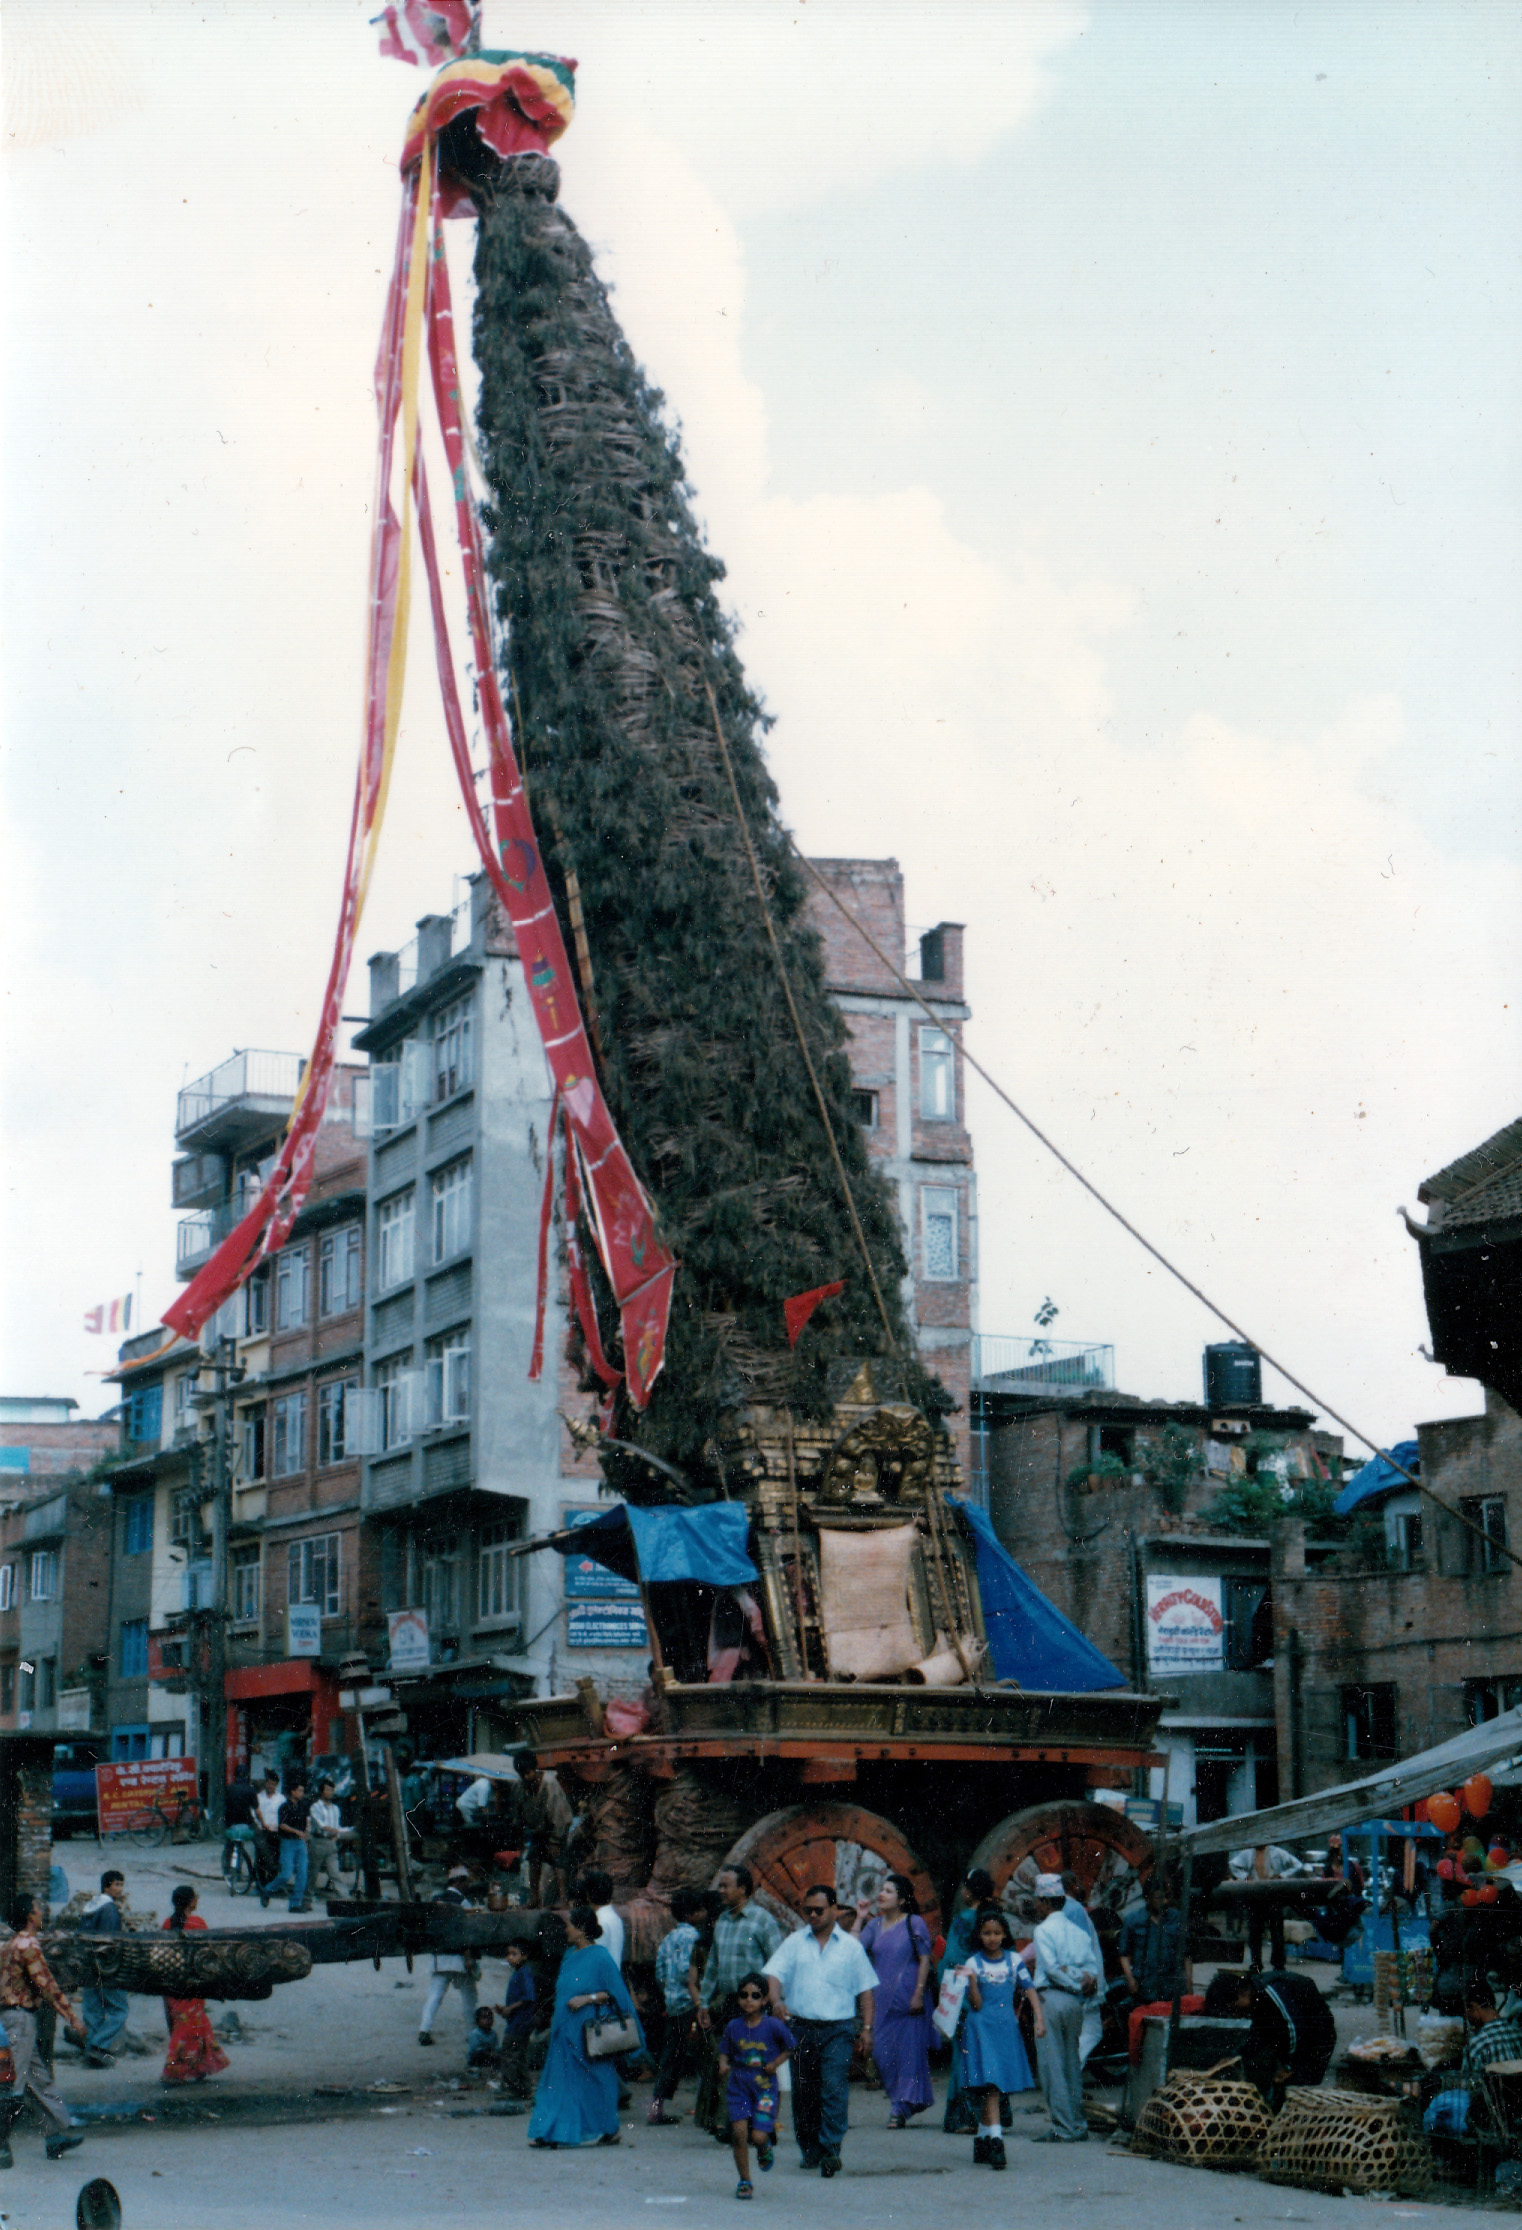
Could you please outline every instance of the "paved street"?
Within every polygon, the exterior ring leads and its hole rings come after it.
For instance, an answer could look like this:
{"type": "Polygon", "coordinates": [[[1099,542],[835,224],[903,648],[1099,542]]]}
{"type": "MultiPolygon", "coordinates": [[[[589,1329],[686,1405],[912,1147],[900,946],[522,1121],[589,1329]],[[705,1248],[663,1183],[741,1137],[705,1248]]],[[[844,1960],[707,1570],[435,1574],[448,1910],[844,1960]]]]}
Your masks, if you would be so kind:
{"type": "MultiPolygon", "coordinates": [[[[122,2197],[124,2230],[356,2230],[403,2221],[416,2226],[505,2218],[555,2230],[624,2230],[672,2215],[695,2226],[731,2219],[735,2206],[729,2154],[690,2128],[647,2130],[642,2087],[620,2149],[544,2155],[528,2148],[525,2118],[487,2118],[488,2092],[462,2086],[464,2044],[458,2007],[447,2000],[431,2052],[415,2042],[426,1976],[395,1962],[327,1969],[236,2011],[246,2040],[229,2043],[230,2071],[190,2093],[165,2094],[159,2083],[163,2029],[158,2001],[134,2000],[132,2025],[155,2049],[101,2073],[60,2058],[60,2084],[73,2105],[169,2112],[173,2123],[133,2120],[90,2126],[86,2145],[60,2164],[44,2162],[40,2130],[27,2125],[16,2133],[17,2169],[0,2179],[0,2210],[7,2225],[71,2230],[76,2193],[89,2176],[107,2175],[122,2197]],[[281,2126],[278,2102],[299,2094],[314,2117],[281,2126]]],[[[846,2172],[830,2186],[800,2173],[787,2144],[770,2179],[760,2179],[753,2213],[840,2225],[901,2224],[910,2230],[1022,2220],[1024,2224],[1125,2223],[1127,2230],[1232,2230],[1239,2224],[1449,2224],[1478,2215],[1477,2208],[1337,2200],[1130,2159],[1097,2140],[1074,2150],[1029,2145],[1022,2134],[1046,2124],[1017,2110],[1006,2176],[971,2170],[969,2141],[944,2137],[935,2114],[905,2133],[886,2132],[881,2095],[854,2090],[846,2172]]],[[[260,1923],[258,1901],[227,1899],[206,1844],[171,1865],[166,1854],[122,1858],[134,1907],[166,1912],[175,1879],[195,1879],[209,1924],[260,1923]]],[[[56,1849],[75,1889],[99,1875],[94,1843],[73,1842],[56,1849]]],[[[502,1968],[487,1961],[482,1996],[500,1998],[502,1968]]]]}

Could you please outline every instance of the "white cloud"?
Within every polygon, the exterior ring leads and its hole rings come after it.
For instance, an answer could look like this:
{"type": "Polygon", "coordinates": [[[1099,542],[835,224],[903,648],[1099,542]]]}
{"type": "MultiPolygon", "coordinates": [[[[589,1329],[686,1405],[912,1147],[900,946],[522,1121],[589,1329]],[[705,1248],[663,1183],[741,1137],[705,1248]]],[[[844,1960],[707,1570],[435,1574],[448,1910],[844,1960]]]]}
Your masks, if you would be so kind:
{"type": "MultiPolygon", "coordinates": [[[[1327,697],[1293,733],[1227,721],[1204,693],[1157,721],[1119,688],[1116,653],[1148,628],[1147,581],[1119,576],[1096,530],[1085,567],[1058,571],[1034,545],[997,560],[958,529],[939,484],[780,495],[770,479],[765,398],[745,370],[743,215],[805,196],[866,187],[895,167],[964,161],[1033,112],[1046,67],[1083,24],[1074,8],[538,9],[491,7],[490,34],[582,52],[582,111],[566,153],[566,203],[597,249],[631,341],[680,417],[699,510],[730,575],[750,676],[779,718],[770,747],[788,815],[811,849],[900,857],[915,918],[964,917],[981,1054],[1151,1231],[1333,1390],[1349,1386],[1384,1432],[1470,1399],[1410,1359],[1423,1332],[1412,1249],[1392,1213],[1420,1176],[1514,1113],[1517,877],[1497,863],[1455,864],[1379,786],[1407,716],[1398,685],[1327,697]]],[[[151,1308],[170,1292],[167,1169],[173,1088],[236,1045],[306,1045],[330,942],[356,740],[374,409],[368,386],[396,209],[395,146],[411,84],[401,70],[353,65],[368,43],[363,3],[304,18],[311,39],[293,56],[289,20],[209,7],[178,46],[140,14],[111,12],[150,110],[19,158],[12,296],[48,303],[16,361],[17,644],[6,676],[23,751],[11,782],[7,1259],[48,1265],[47,1298],[17,1279],[5,1383],[66,1392],[89,1354],[75,1314],[145,1266],[151,1308]]],[[[986,1329],[1018,1332],[1049,1290],[1065,1333],[1117,1339],[1127,1384],[1184,1393],[1206,1323],[978,1090],[986,1329]]],[[[431,651],[419,631],[390,825],[361,951],[402,940],[469,861],[431,698],[431,651]]],[[[861,398],[898,442],[939,407],[937,385],[861,367],[861,398]]]]}

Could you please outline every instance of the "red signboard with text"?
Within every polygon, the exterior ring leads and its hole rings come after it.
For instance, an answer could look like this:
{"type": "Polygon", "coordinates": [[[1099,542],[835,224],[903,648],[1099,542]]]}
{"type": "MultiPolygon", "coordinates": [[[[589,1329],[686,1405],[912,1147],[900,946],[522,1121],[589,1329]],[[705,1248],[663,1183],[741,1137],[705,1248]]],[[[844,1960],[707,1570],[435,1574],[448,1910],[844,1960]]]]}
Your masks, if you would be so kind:
{"type": "Polygon", "coordinates": [[[162,1759],[97,1764],[96,1769],[98,1826],[101,1837],[126,1831],[139,1814],[151,1808],[156,1798],[172,1812],[180,1798],[198,1796],[197,1761],[190,1757],[162,1759]]]}

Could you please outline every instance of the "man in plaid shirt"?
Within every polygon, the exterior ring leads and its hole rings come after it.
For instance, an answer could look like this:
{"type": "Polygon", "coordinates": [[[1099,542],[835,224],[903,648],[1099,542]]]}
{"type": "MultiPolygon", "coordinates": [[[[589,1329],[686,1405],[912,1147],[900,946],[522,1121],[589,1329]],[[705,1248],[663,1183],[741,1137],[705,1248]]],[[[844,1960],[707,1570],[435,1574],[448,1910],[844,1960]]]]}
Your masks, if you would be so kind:
{"type": "Polygon", "coordinates": [[[679,2118],[664,2111],[678,2087],[699,2004],[695,1965],[700,1939],[694,1916],[704,1910],[700,1893],[679,1887],[670,1898],[674,1926],[662,1939],[655,1958],[655,1977],[662,1991],[666,2018],[665,2034],[647,2119],[652,2126],[664,2126],[679,2118]]]}
{"type": "Polygon", "coordinates": [[[77,2013],[52,1976],[38,1940],[42,1906],[32,1892],[23,1892],[13,1901],[10,1916],[15,1932],[0,1948],[0,2021],[9,2040],[15,2068],[13,2091],[0,2104],[0,2169],[14,2165],[8,2135],[29,2091],[54,2128],[45,2141],[48,2157],[55,2158],[84,2142],[72,2129],[70,2113],[55,2086],[49,2061],[38,2049],[38,2014],[47,2005],[83,2043],[83,2028],[77,2013]]]}
{"type": "Polygon", "coordinates": [[[1495,2004],[1493,1992],[1486,1980],[1475,1978],[1466,1991],[1466,2013],[1473,2032],[1466,2045],[1460,2069],[1461,2087],[1479,2088],[1484,2068],[1499,2061],[1522,2061],[1522,2019],[1515,2014],[1501,2016],[1495,2004]]]}
{"type": "Polygon", "coordinates": [[[712,1945],[701,1982],[698,2022],[705,2035],[704,2069],[694,2119],[722,2141],[730,2141],[724,2086],[718,2076],[717,2038],[739,2011],[738,1984],[748,1973],[759,1972],[783,1941],[783,1930],[769,1912],[750,1900],[755,1880],[746,1865],[732,1865],[719,1872],[717,1887],[723,1908],[715,1923],[712,1945]]]}

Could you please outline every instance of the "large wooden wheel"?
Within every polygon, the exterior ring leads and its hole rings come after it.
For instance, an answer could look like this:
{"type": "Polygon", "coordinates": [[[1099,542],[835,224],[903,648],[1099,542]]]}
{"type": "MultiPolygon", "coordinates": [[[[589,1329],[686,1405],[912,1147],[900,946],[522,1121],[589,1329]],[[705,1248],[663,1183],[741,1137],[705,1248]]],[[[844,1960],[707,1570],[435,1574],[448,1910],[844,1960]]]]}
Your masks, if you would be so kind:
{"type": "Polygon", "coordinates": [[[939,1932],[940,1918],[934,1886],[922,1861],[893,1823],[850,1802],[820,1802],[778,1810],[759,1821],[733,1846],[724,1864],[746,1864],[755,1879],[758,1898],[781,1921],[795,1927],[803,1924],[802,1899],[810,1887],[825,1886],[850,1907],[863,1895],[875,1897],[886,1872],[902,1872],[913,1884],[920,1911],[933,1936],[939,1932]]]}
{"type": "Polygon", "coordinates": [[[1154,1861],[1151,1841],[1121,1811],[1089,1802],[1060,1802],[1028,1808],[1008,1817],[983,1838],[967,1864],[987,1870],[1008,1913],[1030,1930],[1037,1918],[1033,1887],[1038,1873],[1072,1871],[1079,1879],[1081,1900],[1092,1909],[1107,1908],[1118,1915],[1136,1896],[1154,1861]]]}

